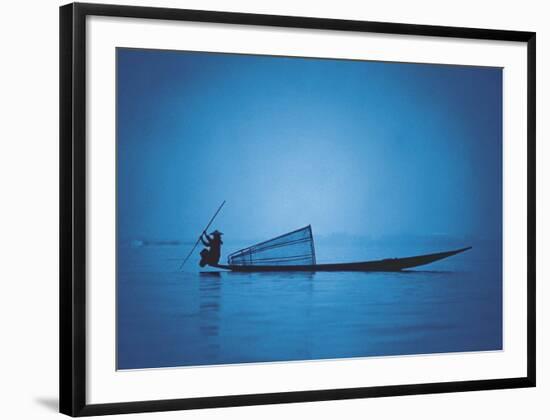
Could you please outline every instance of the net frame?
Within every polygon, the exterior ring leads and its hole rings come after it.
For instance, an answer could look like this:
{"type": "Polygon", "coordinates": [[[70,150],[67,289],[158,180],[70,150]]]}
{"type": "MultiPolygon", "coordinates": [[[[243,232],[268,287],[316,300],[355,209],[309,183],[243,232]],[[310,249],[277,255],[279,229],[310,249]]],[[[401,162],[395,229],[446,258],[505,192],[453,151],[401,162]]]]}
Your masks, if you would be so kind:
{"type": "Polygon", "coordinates": [[[227,259],[229,265],[250,266],[265,266],[274,265],[281,266],[304,265],[316,265],[315,249],[311,225],[303,227],[242,249],[230,254],[227,259]],[[303,255],[297,255],[282,257],[262,258],[252,257],[256,254],[291,245],[309,242],[309,249],[310,253],[303,255]],[[307,231],[307,237],[280,243],[275,242],[287,236],[295,234],[302,231],[307,231]]]}

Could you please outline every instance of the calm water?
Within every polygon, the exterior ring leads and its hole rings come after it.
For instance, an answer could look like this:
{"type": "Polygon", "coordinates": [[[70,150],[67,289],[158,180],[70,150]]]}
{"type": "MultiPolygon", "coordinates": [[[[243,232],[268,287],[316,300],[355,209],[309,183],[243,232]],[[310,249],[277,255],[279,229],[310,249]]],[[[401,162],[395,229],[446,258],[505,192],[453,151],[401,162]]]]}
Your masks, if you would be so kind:
{"type": "MultiPolygon", "coordinates": [[[[470,351],[496,350],[502,348],[502,262],[499,247],[490,243],[391,244],[372,246],[368,244],[340,245],[320,242],[317,246],[318,262],[338,262],[409,256],[473,245],[473,250],[418,269],[400,273],[268,273],[247,274],[226,272],[200,274],[196,259],[188,262],[183,272],[177,271],[181,258],[190,248],[189,244],[176,245],[120,246],[118,257],[118,368],[122,369],[356,357],[470,351]]],[[[246,244],[225,243],[224,255],[246,244]]]]}

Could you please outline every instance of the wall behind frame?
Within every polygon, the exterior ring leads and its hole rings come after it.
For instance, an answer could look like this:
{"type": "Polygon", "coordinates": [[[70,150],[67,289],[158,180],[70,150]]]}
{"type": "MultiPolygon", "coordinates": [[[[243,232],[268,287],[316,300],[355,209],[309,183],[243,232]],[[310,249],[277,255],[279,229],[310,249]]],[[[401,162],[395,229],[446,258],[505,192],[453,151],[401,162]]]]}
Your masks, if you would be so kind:
{"type": "MultiPolygon", "coordinates": [[[[0,69],[0,107],[2,118],[0,126],[0,188],[2,199],[0,210],[0,253],[2,260],[0,271],[0,314],[2,321],[2,345],[0,353],[4,362],[0,381],[5,419],[33,418],[37,420],[60,417],[57,413],[58,273],[58,7],[65,2],[50,0],[6,3],[0,28],[2,43],[2,65],[0,69]]],[[[547,24],[550,8],[543,2],[532,0],[509,3],[494,1],[464,0],[451,2],[391,0],[370,3],[345,0],[335,2],[268,0],[257,2],[250,0],[169,0],[134,1],[110,1],[125,4],[326,17],[409,23],[537,31],[537,74],[538,142],[537,146],[538,282],[538,388],[532,389],[494,391],[283,405],[135,415],[128,415],[118,418],[199,419],[254,419],[307,418],[330,419],[339,417],[353,419],[375,418],[396,419],[479,419],[486,418],[513,419],[528,416],[533,419],[545,419],[549,411],[545,397],[550,393],[550,368],[540,356],[548,349],[548,333],[541,327],[550,323],[550,316],[543,304],[548,289],[542,280],[550,277],[550,268],[543,263],[550,251],[550,223],[542,215],[550,213],[550,190],[545,186],[550,179],[550,165],[543,166],[550,156],[549,145],[541,140],[550,136],[544,116],[550,96],[550,88],[543,75],[548,74],[550,59],[549,49],[550,29],[547,24]]]]}

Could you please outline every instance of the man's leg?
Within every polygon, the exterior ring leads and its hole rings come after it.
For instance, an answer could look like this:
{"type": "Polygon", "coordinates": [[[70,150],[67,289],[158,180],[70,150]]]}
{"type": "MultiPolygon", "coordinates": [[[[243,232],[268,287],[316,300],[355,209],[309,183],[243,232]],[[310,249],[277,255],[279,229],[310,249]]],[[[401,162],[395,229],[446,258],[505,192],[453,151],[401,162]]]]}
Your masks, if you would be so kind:
{"type": "Polygon", "coordinates": [[[209,252],[208,249],[204,248],[200,253],[201,257],[201,259],[199,263],[200,267],[205,267],[208,263],[209,252]]]}

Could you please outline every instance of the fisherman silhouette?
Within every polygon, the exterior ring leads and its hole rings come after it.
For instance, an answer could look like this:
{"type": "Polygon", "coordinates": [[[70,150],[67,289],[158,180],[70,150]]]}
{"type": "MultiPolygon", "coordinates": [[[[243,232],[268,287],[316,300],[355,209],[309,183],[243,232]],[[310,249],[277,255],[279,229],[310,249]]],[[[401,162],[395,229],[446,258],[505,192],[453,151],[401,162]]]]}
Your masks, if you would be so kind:
{"type": "Polygon", "coordinates": [[[221,253],[221,246],[223,243],[221,237],[222,233],[217,230],[215,230],[208,235],[204,230],[199,238],[200,240],[206,248],[200,252],[201,258],[199,265],[203,267],[207,265],[217,265],[220,259],[221,253]]]}

